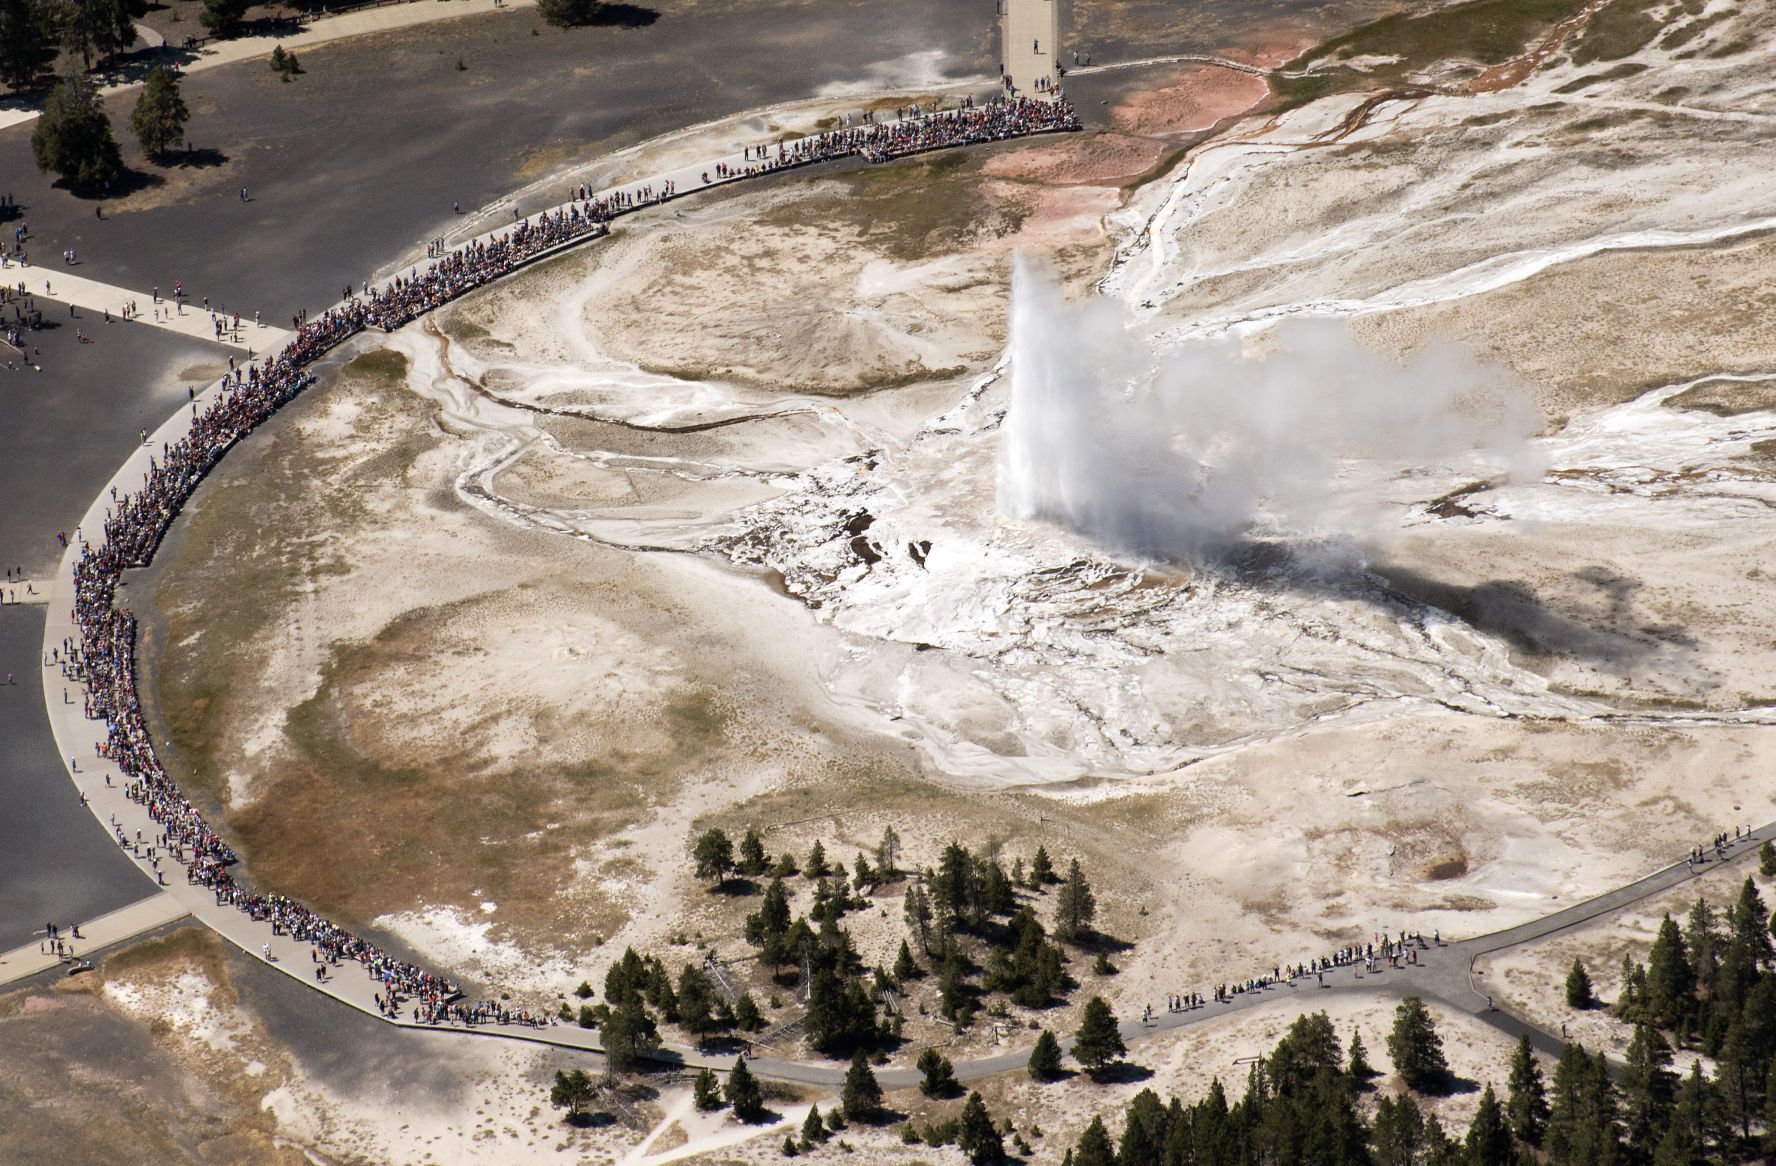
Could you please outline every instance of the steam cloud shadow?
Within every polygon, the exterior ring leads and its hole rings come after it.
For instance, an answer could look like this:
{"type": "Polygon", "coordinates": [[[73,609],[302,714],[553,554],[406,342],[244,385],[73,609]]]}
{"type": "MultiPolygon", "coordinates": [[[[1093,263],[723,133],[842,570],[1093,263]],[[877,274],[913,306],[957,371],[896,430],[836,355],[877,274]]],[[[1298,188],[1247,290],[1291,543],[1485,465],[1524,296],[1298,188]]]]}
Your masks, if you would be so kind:
{"type": "Polygon", "coordinates": [[[1471,583],[1448,582],[1401,564],[1384,562],[1359,565],[1355,554],[1340,562],[1307,555],[1285,542],[1253,539],[1225,541],[1193,567],[1245,586],[1289,591],[1319,599],[1361,600],[1379,609],[1398,612],[1427,607],[1446,613],[1480,633],[1503,641],[1514,652],[1535,658],[1567,657],[1621,672],[1666,649],[1695,649],[1699,644],[1684,628],[1637,622],[1631,597],[1641,584],[1599,565],[1582,569],[1570,577],[1598,592],[1602,610],[1550,598],[1520,580],[1492,579],[1471,583]]]}

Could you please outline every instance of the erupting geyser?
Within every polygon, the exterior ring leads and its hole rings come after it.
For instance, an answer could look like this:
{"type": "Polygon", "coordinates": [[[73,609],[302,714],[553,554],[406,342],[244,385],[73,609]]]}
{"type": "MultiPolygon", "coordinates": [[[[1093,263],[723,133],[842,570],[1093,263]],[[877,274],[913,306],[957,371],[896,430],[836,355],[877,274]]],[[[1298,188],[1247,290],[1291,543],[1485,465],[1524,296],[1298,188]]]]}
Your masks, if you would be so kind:
{"type": "Polygon", "coordinates": [[[1212,557],[1253,539],[1331,540],[1375,534],[1380,485],[1392,474],[1432,460],[1477,451],[1502,468],[1519,469],[1538,416],[1518,384],[1449,345],[1427,348],[1402,365],[1361,347],[1341,322],[1296,319],[1245,341],[1192,342],[1157,353],[1119,302],[1101,298],[1069,303],[1053,283],[1020,260],[1014,272],[1010,333],[1010,398],[998,452],[998,509],[1009,517],[1052,522],[1119,553],[1158,559],[1212,557]]]}

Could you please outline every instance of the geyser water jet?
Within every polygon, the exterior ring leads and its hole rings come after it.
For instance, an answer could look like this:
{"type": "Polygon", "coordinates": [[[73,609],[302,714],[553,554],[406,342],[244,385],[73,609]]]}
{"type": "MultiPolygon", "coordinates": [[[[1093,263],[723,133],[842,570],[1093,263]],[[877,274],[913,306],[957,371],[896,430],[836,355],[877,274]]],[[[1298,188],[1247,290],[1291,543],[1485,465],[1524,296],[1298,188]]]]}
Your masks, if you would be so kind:
{"type": "Polygon", "coordinates": [[[1201,560],[1227,553],[1254,539],[1326,544],[1379,534],[1380,485],[1396,472],[1471,451],[1521,473],[1538,415],[1521,385],[1451,345],[1432,345],[1402,364],[1362,347],[1339,321],[1289,321],[1249,341],[1192,342],[1157,353],[1120,302],[1097,297],[1069,303],[1054,282],[1020,258],[1014,270],[1010,331],[1010,400],[998,451],[998,510],[1008,517],[1054,523],[1120,554],[1149,558],[1201,560]]]}

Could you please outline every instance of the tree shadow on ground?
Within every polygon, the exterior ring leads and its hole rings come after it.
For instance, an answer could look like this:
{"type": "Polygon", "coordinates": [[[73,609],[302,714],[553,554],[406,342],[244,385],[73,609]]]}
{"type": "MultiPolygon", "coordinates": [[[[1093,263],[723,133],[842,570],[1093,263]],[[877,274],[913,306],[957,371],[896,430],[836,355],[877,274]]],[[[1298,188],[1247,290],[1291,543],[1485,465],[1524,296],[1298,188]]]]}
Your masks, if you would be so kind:
{"type": "Polygon", "coordinates": [[[1459,1076],[1451,1072],[1444,1072],[1432,1080],[1421,1083],[1416,1091],[1430,1097],[1447,1097],[1477,1094],[1482,1090],[1479,1082],[1459,1076]]]}
{"type": "Polygon", "coordinates": [[[78,184],[66,178],[58,179],[54,184],[55,188],[64,190],[79,199],[101,201],[127,197],[138,192],[164,186],[167,179],[157,174],[125,167],[116,179],[106,184],[78,184]]]}
{"type": "Polygon", "coordinates": [[[1115,1061],[1096,1071],[1088,1071],[1087,1075],[1097,1084],[1130,1084],[1150,1080],[1154,1075],[1154,1071],[1146,1066],[1128,1061],[1115,1061]]]}
{"type": "Polygon", "coordinates": [[[657,10],[633,3],[617,2],[599,4],[579,23],[579,27],[602,27],[643,28],[656,23],[660,17],[657,10]]]}
{"type": "Polygon", "coordinates": [[[1663,650],[1696,648],[1696,640],[1682,627],[1641,622],[1632,617],[1630,597],[1639,583],[1598,566],[1576,571],[1570,578],[1597,594],[1598,604],[1548,597],[1520,580],[1495,579],[1476,582],[1448,582],[1403,565],[1385,562],[1362,562],[1361,548],[1349,548],[1356,562],[1326,561],[1297,553],[1288,543],[1274,540],[1234,538],[1208,551],[1205,560],[1191,564],[1242,586],[1290,591],[1316,598],[1358,600],[1383,609],[1436,608],[1480,632],[1502,640],[1514,651],[1538,658],[1569,657],[1607,668],[1625,669],[1663,650]]]}
{"type": "Polygon", "coordinates": [[[158,160],[161,165],[168,168],[191,169],[205,169],[221,166],[229,161],[229,156],[221,150],[208,147],[200,147],[170,153],[163,159],[158,160]]]}

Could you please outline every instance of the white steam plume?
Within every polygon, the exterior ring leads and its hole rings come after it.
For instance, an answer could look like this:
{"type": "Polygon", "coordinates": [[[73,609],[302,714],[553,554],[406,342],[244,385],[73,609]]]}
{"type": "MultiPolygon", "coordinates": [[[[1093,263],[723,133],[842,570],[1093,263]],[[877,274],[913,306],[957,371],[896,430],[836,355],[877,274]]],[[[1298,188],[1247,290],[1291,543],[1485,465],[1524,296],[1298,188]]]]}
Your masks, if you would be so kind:
{"type": "Polygon", "coordinates": [[[1262,354],[1230,341],[1192,343],[1155,356],[1118,301],[1067,302],[1054,284],[1020,260],[1014,273],[1011,324],[1011,393],[998,458],[998,507],[1006,516],[1053,522],[1119,553],[1163,559],[1214,556],[1254,539],[1337,540],[1376,533],[1381,486],[1393,473],[1475,449],[1511,469],[1526,469],[1527,438],[1540,419],[1521,386],[1451,346],[1431,347],[1403,365],[1361,347],[1340,322],[1289,321],[1261,337],[1262,354]]]}

